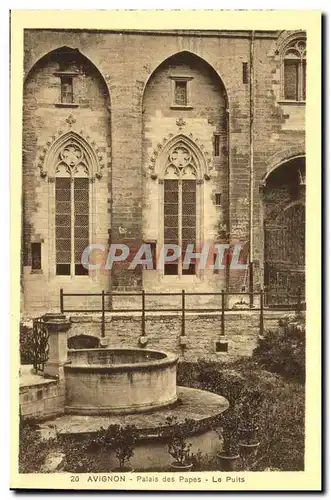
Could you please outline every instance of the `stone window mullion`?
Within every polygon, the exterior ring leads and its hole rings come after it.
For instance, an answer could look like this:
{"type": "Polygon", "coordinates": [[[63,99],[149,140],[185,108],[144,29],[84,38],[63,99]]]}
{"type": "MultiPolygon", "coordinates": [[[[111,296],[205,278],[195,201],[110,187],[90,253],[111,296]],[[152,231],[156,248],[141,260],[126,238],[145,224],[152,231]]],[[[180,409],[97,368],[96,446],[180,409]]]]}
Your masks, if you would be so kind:
{"type": "Polygon", "coordinates": [[[180,255],[178,263],[178,275],[182,277],[182,262],[183,258],[182,251],[182,240],[183,242],[182,233],[182,182],[181,178],[178,182],[178,198],[179,196],[178,203],[178,238],[179,238],[178,242],[180,250],[180,255]]]}
{"type": "Polygon", "coordinates": [[[75,231],[74,233],[75,226],[75,203],[74,182],[74,177],[72,177],[71,180],[71,225],[70,229],[71,237],[71,263],[70,267],[71,271],[71,277],[74,278],[75,274],[75,231]]]}

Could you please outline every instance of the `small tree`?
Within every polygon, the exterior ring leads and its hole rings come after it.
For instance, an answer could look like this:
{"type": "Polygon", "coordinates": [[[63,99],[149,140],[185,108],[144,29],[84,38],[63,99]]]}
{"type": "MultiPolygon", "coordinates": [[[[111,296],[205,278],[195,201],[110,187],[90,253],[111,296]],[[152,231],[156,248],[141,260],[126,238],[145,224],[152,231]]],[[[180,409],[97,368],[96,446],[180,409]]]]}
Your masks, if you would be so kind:
{"type": "Polygon", "coordinates": [[[166,420],[167,427],[163,429],[162,434],[163,436],[168,438],[168,452],[174,459],[176,465],[184,466],[190,464],[190,456],[191,444],[186,441],[188,434],[193,430],[194,422],[192,419],[186,419],[183,423],[179,424],[177,417],[173,416],[169,416],[166,420]]]}
{"type": "Polygon", "coordinates": [[[221,431],[217,430],[216,431],[220,439],[223,439],[223,452],[226,456],[230,457],[238,455],[238,418],[236,413],[227,411],[221,416],[220,422],[222,429],[221,431]]]}
{"type": "Polygon", "coordinates": [[[95,447],[99,447],[105,451],[109,451],[113,450],[119,463],[119,469],[125,470],[125,463],[129,461],[132,457],[134,453],[134,449],[137,439],[137,429],[135,425],[122,426],[117,424],[113,424],[106,429],[101,428],[93,441],[92,446],[95,447]]]}
{"type": "Polygon", "coordinates": [[[241,401],[238,406],[239,414],[239,429],[240,437],[248,443],[256,442],[256,436],[259,429],[259,415],[261,407],[263,403],[264,399],[260,391],[254,390],[248,390],[244,395],[241,401]]]}

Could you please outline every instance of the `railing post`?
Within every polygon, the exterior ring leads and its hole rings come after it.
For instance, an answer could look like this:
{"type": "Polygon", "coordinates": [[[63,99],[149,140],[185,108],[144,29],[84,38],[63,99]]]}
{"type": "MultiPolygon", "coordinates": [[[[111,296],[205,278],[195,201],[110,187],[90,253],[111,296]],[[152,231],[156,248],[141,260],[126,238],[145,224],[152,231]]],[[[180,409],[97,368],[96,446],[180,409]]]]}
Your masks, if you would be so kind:
{"type": "Polygon", "coordinates": [[[112,289],[110,289],[109,294],[109,307],[110,311],[113,311],[113,302],[112,289]]]}
{"type": "Polygon", "coordinates": [[[105,336],[105,293],[103,289],[102,291],[102,313],[101,330],[101,337],[104,338],[105,336]]]}
{"type": "Polygon", "coordinates": [[[290,303],[290,288],[288,284],[287,285],[286,292],[287,300],[287,304],[289,307],[290,303]]]}
{"type": "Polygon", "coordinates": [[[182,315],[181,332],[181,336],[185,336],[185,290],[182,290],[182,315]]]}
{"type": "Polygon", "coordinates": [[[145,336],[145,291],[143,288],[142,293],[142,311],[141,328],[141,335],[144,336],[145,336]]]}
{"type": "Polygon", "coordinates": [[[222,306],[221,313],[221,336],[224,336],[225,334],[224,314],[225,308],[225,294],[224,289],[222,289],[221,302],[222,306]]]}
{"type": "Polygon", "coordinates": [[[260,336],[263,336],[264,332],[264,315],[263,317],[264,311],[264,291],[262,287],[260,290],[260,317],[259,326],[260,336]]]}
{"type": "Polygon", "coordinates": [[[61,288],[60,291],[60,310],[62,314],[64,310],[64,301],[63,292],[63,288],[61,288]]]}

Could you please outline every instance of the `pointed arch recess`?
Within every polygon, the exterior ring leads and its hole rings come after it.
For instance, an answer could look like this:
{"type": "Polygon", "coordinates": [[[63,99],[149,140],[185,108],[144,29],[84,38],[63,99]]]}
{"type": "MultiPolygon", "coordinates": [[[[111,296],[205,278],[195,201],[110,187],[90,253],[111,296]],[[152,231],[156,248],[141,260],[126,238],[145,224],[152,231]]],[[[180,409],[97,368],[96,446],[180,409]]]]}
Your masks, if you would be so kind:
{"type": "Polygon", "coordinates": [[[109,106],[111,106],[111,98],[109,86],[105,77],[98,67],[93,61],[90,56],[88,56],[79,49],[68,46],[60,46],[62,47],[57,47],[44,53],[39,55],[34,61],[27,69],[24,76],[24,87],[27,82],[31,73],[33,72],[34,68],[44,60],[51,57],[55,56],[57,54],[69,52],[73,55],[77,55],[77,56],[86,60],[95,70],[102,81],[104,85],[107,90],[107,94],[109,106]]]}
{"type": "Polygon", "coordinates": [[[194,52],[190,50],[180,50],[182,51],[175,52],[166,57],[161,61],[151,70],[149,66],[144,66],[149,69],[149,74],[145,82],[143,87],[142,98],[142,103],[143,103],[145,92],[148,85],[151,79],[158,69],[162,65],[174,58],[186,54],[195,58],[210,68],[217,77],[222,88],[225,101],[226,105],[226,109],[229,109],[229,101],[225,83],[223,77],[221,77],[217,70],[204,58],[194,52]]]}

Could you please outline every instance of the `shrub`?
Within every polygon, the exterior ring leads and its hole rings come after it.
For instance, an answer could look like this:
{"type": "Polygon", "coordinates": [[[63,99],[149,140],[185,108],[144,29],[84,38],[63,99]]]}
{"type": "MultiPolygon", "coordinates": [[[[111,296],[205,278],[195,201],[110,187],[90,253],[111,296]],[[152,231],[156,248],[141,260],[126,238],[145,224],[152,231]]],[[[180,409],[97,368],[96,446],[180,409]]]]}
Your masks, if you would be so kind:
{"type": "Polygon", "coordinates": [[[168,452],[172,457],[175,461],[175,465],[186,465],[190,464],[190,455],[191,443],[188,443],[186,439],[189,433],[193,430],[195,422],[190,419],[185,419],[184,423],[179,423],[177,417],[173,416],[169,416],[166,420],[167,427],[161,430],[160,434],[168,439],[168,452]]]}
{"type": "Polygon", "coordinates": [[[33,358],[33,327],[23,323],[20,323],[20,361],[22,365],[33,364],[34,359],[33,358]]]}
{"type": "Polygon", "coordinates": [[[105,458],[102,452],[110,455],[113,450],[119,463],[119,469],[125,470],[125,464],[134,455],[134,448],[137,437],[136,426],[122,426],[114,424],[105,429],[101,428],[94,436],[88,438],[83,441],[79,441],[75,438],[67,437],[62,440],[62,448],[65,455],[64,470],[70,472],[82,472],[86,473],[99,472],[108,472],[112,469],[109,463],[105,463],[105,458]]]}
{"type": "Polygon", "coordinates": [[[245,419],[243,408],[246,400],[249,409],[250,401],[254,409],[249,413],[253,423],[257,423],[259,428],[259,439],[261,443],[258,452],[257,460],[254,466],[254,470],[263,470],[267,467],[287,471],[304,470],[304,443],[305,421],[304,411],[305,401],[304,386],[296,380],[285,379],[281,376],[264,370],[255,362],[251,359],[242,359],[226,364],[214,362],[199,361],[195,363],[179,362],[177,375],[179,385],[203,389],[222,395],[229,400],[231,409],[245,419]]]}
{"type": "Polygon", "coordinates": [[[93,473],[110,472],[110,465],[108,468],[103,462],[101,457],[92,452],[93,440],[89,440],[81,442],[70,436],[66,437],[61,439],[61,446],[62,450],[65,455],[63,466],[64,471],[68,472],[83,473],[93,473]]]}
{"type": "Polygon", "coordinates": [[[220,439],[223,439],[223,452],[229,457],[237,455],[239,450],[238,437],[238,429],[239,425],[238,416],[235,411],[230,408],[224,412],[221,417],[220,421],[222,428],[221,432],[217,430],[217,433],[220,439]]]}
{"type": "Polygon", "coordinates": [[[303,315],[298,314],[295,316],[288,316],[279,321],[279,329],[275,331],[268,331],[265,336],[259,339],[258,344],[253,353],[253,359],[262,367],[271,372],[278,373],[283,376],[290,379],[295,379],[303,383],[305,379],[305,325],[303,315]]]}
{"type": "Polygon", "coordinates": [[[45,440],[41,439],[40,434],[35,425],[22,421],[21,420],[19,431],[19,469],[20,473],[36,473],[41,471],[41,468],[49,452],[50,447],[54,442],[54,440],[45,440]]]}

